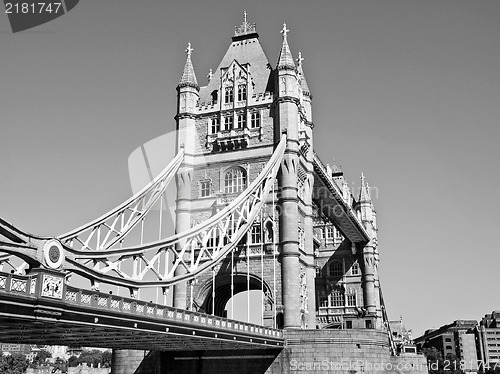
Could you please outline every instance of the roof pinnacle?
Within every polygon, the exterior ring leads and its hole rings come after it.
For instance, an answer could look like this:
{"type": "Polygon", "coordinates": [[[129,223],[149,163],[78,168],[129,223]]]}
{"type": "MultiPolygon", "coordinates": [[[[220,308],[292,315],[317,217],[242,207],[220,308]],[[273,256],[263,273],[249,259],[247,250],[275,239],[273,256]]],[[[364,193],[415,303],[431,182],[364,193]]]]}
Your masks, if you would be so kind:
{"type": "Polygon", "coordinates": [[[297,68],[301,86],[303,91],[306,95],[310,95],[310,91],[307,83],[305,77],[302,67],[302,63],[304,60],[300,51],[299,51],[297,60],[296,60],[298,65],[297,68]]]}
{"type": "Polygon", "coordinates": [[[278,64],[277,65],[278,69],[295,69],[295,66],[294,61],[289,48],[287,41],[287,35],[289,31],[286,27],[286,23],[284,23],[281,32],[283,35],[283,42],[282,46],[278,60],[278,64]]]}
{"type": "Polygon", "coordinates": [[[256,24],[254,23],[249,23],[247,20],[247,14],[246,9],[243,14],[244,16],[243,23],[239,26],[235,26],[235,37],[252,34],[256,34],[256,24]]]}
{"type": "Polygon", "coordinates": [[[186,52],[188,57],[190,58],[192,54],[193,49],[194,50],[191,46],[191,44],[192,43],[188,42],[187,49],[184,51],[186,52]]]}
{"type": "Polygon", "coordinates": [[[179,86],[191,86],[196,88],[199,89],[199,88],[194,70],[191,59],[192,51],[193,53],[193,48],[191,47],[191,43],[188,43],[187,48],[185,51],[187,55],[187,57],[184,69],[183,74],[179,83],[179,86]]]}
{"type": "Polygon", "coordinates": [[[365,177],[363,173],[361,173],[361,184],[359,198],[359,202],[370,202],[371,200],[369,187],[367,183],[365,181],[365,177]]]}
{"type": "Polygon", "coordinates": [[[296,60],[298,63],[298,67],[301,67],[302,65],[302,61],[304,61],[304,57],[303,59],[301,52],[299,51],[297,60],[296,60]]]}
{"type": "Polygon", "coordinates": [[[286,27],[286,23],[283,23],[283,27],[281,31],[281,34],[282,32],[284,38],[286,39],[287,35],[287,34],[290,30],[289,31],[286,27]]]}

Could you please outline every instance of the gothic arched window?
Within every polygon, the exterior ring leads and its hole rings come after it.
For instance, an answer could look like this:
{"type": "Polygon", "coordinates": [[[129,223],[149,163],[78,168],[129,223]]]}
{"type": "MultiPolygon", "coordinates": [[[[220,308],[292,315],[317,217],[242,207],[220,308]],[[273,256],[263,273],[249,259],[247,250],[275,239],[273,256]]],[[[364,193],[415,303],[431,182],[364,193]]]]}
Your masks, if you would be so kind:
{"type": "Polygon", "coordinates": [[[360,274],[360,270],[358,262],[354,262],[351,267],[351,275],[358,275],[360,274]]]}
{"type": "Polygon", "coordinates": [[[233,87],[231,86],[229,86],[225,88],[225,92],[224,101],[226,103],[232,103],[234,100],[234,96],[233,87]]]}
{"type": "Polygon", "coordinates": [[[239,85],[238,86],[238,101],[243,101],[247,99],[247,89],[246,84],[241,84],[239,85]]]}
{"type": "Polygon", "coordinates": [[[232,168],[228,170],[225,174],[224,179],[224,191],[226,194],[235,193],[243,191],[246,186],[246,173],[243,168],[236,167],[238,168],[232,168]]]}

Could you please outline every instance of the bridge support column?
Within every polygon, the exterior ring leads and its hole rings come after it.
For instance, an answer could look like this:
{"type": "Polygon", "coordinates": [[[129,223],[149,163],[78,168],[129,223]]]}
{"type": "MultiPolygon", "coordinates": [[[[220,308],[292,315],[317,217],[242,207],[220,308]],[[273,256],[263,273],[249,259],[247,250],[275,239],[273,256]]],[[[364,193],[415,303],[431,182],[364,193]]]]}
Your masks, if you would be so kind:
{"type": "Polygon", "coordinates": [[[144,370],[144,361],[148,354],[148,351],[138,350],[120,350],[114,349],[112,355],[112,367],[111,372],[114,374],[128,374],[140,373],[142,372],[138,369],[142,366],[144,370]]]}
{"type": "Polygon", "coordinates": [[[279,222],[280,224],[280,237],[282,264],[282,293],[284,309],[284,328],[301,328],[300,319],[301,308],[300,293],[300,264],[299,259],[300,255],[298,237],[298,208],[297,185],[297,173],[296,171],[298,160],[297,154],[293,152],[285,153],[281,169],[281,194],[280,201],[281,209],[279,222]]]}
{"type": "Polygon", "coordinates": [[[365,307],[369,315],[376,316],[375,284],[375,275],[374,264],[375,260],[374,253],[374,248],[369,244],[363,248],[363,260],[364,264],[363,268],[363,291],[364,295],[365,307]]]}
{"type": "MultiPolygon", "coordinates": [[[[176,233],[180,233],[185,232],[191,228],[190,215],[191,184],[192,172],[192,168],[182,166],[179,171],[176,177],[177,189],[176,229],[176,233]]],[[[173,287],[173,306],[177,308],[187,309],[187,281],[181,281],[173,287]]],[[[176,275],[180,275],[186,273],[186,269],[182,266],[178,266],[175,272],[176,275]]],[[[181,240],[177,245],[176,251],[180,251],[185,243],[181,240]]]]}
{"type": "MultiPolygon", "coordinates": [[[[195,154],[196,132],[196,120],[195,109],[199,96],[199,88],[191,60],[192,49],[189,43],[187,50],[187,58],[182,77],[177,89],[177,113],[176,117],[177,125],[177,146],[178,150],[184,147],[184,161],[179,170],[176,176],[177,191],[176,214],[176,233],[181,233],[186,231],[191,228],[191,216],[190,212],[191,190],[193,167],[193,155],[195,154]]],[[[187,303],[187,281],[182,281],[174,286],[173,293],[173,306],[179,308],[186,309],[187,303]]],[[[174,274],[178,275],[186,273],[186,269],[179,265],[174,274]]],[[[181,240],[176,250],[180,250],[184,244],[181,240]]]]}

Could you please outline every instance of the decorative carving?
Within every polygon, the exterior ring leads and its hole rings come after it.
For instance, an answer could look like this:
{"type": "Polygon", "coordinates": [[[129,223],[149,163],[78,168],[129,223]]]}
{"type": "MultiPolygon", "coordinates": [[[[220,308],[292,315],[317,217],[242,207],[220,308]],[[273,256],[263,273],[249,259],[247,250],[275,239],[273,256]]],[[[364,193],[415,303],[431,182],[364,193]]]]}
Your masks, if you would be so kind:
{"type": "Polygon", "coordinates": [[[299,291],[301,303],[301,310],[305,313],[309,312],[308,311],[308,304],[307,287],[307,283],[306,272],[305,268],[301,265],[300,272],[300,280],[299,285],[300,289],[299,291]]]}
{"type": "Polygon", "coordinates": [[[24,280],[14,279],[14,277],[11,281],[11,291],[22,292],[26,292],[26,281],[24,280]]]}
{"type": "Polygon", "coordinates": [[[93,295],[89,294],[82,294],[81,297],[81,303],[86,304],[91,304],[91,296],[93,295]]]}
{"type": "Polygon", "coordinates": [[[235,26],[235,36],[246,35],[257,32],[256,31],[256,23],[249,23],[247,20],[247,13],[245,10],[244,14],[244,18],[243,23],[239,26],[235,26]]]}
{"type": "Polygon", "coordinates": [[[42,288],[41,297],[48,297],[58,299],[62,299],[63,284],[63,278],[53,276],[45,274],[43,276],[42,288]]]}
{"type": "Polygon", "coordinates": [[[76,297],[77,293],[72,291],[66,291],[65,300],[71,302],[76,302],[76,297]]]}

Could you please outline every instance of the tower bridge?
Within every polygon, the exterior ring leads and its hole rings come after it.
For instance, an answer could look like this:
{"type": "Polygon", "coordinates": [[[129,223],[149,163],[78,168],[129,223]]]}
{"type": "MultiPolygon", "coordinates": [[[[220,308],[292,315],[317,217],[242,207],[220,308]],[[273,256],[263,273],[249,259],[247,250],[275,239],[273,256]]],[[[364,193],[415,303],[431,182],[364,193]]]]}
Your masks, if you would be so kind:
{"type": "Polygon", "coordinates": [[[28,234],[4,220],[0,220],[0,341],[11,342],[97,346],[113,348],[113,373],[235,372],[242,373],[289,373],[291,360],[320,361],[324,358],[370,359],[410,363],[412,372],[425,361],[422,357],[395,358],[380,287],[376,213],[365,178],[361,178],[360,195],[354,197],[339,167],[324,164],[314,150],[311,94],[305,76],[301,54],[295,61],[288,45],[286,24],[282,30],[283,40],[277,63],[272,66],[261,47],[255,24],[247,22],[246,13],[242,25],[236,28],[230,46],[217,68],[209,73],[207,85],[199,86],[193,63],[193,48],[188,44],[186,62],[177,90],[176,135],[177,155],[157,177],[127,201],[98,218],[70,232],[53,238],[28,234]],[[234,320],[227,310],[234,311],[234,295],[260,289],[260,299],[246,313],[260,316],[260,324],[234,320]],[[167,235],[166,221],[167,185],[175,179],[176,186],[175,235],[167,235]],[[69,283],[72,273],[88,280],[90,288],[76,288],[69,283]],[[163,300],[145,301],[141,289],[154,288],[163,300]],[[99,292],[103,283],[116,287],[116,294],[99,292]]]}

